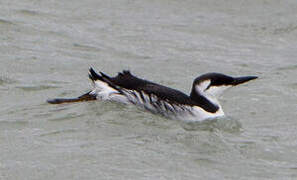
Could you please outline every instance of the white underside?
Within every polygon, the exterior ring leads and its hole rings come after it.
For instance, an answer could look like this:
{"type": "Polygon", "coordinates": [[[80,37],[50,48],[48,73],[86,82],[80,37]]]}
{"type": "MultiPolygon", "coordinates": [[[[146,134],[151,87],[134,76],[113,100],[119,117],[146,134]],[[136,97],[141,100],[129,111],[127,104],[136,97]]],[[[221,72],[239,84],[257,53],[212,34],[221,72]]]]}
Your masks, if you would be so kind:
{"type": "Polygon", "coordinates": [[[111,101],[118,102],[126,104],[134,104],[138,106],[148,110],[154,113],[157,113],[173,119],[177,119],[190,122],[195,121],[202,121],[206,119],[209,119],[224,116],[224,112],[223,112],[221,107],[219,105],[219,110],[215,113],[210,113],[206,111],[198,106],[184,106],[186,105],[181,106],[177,104],[172,104],[166,101],[160,100],[158,101],[157,97],[153,95],[149,96],[143,92],[139,92],[126,89],[121,89],[124,94],[119,94],[119,91],[111,87],[106,83],[102,81],[98,80],[93,83],[94,88],[91,93],[92,94],[96,95],[97,99],[111,101]],[[142,99],[140,93],[141,93],[143,97],[142,99]]]}

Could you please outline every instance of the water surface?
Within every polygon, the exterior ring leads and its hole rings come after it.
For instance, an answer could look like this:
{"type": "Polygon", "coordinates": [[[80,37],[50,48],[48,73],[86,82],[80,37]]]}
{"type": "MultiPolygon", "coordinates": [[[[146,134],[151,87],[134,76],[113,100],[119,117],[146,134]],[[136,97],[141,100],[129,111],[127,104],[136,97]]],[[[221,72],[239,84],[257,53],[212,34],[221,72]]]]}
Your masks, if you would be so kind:
{"type": "Polygon", "coordinates": [[[297,125],[296,121],[297,95],[297,48],[297,2],[292,0],[283,1],[271,0],[245,1],[187,0],[183,1],[173,0],[149,1],[117,0],[57,1],[5,0],[0,3],[0,160],[0,179],[138,179],[297,179],[297,125]],[[259,79],[226,92],[221,99],[227,117],[200,124],[186,124],[156,116],[134,107],[120,105],[108,102],[91,102],[63,105],[50,105],[45,102],[48,98],[77,96],[89,90],[90,84],[87,75],[89,66],[112,75],[123,69],[129,69],[136,75],[189,93],[194,78],[203,73],[210,72],[220,72],[235,76],[246,75],[258,75],[259,79]]]}

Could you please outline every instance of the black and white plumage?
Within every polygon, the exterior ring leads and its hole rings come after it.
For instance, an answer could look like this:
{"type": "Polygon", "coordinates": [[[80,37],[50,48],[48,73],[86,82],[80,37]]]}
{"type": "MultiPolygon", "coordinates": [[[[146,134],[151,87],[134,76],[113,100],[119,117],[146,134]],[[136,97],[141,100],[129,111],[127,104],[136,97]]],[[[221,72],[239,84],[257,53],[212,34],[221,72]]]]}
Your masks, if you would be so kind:
{"type": "Polygon", "coordinates": [[[54,104],[83,101],[96,100],[96,99],[113,101],[140,106],[154,113],[158,113],[167,117],[180,119],[188,121],[200,121],[205,119],[218,117],[224,115],[222,108],[217,99],[223,90],[228,88],[257,78],[256,76],[237,77],[237,78],[217,73],[208,73],[198,77],[193,81],[192,90],[189,96],[180,91],[155,83],[139,78],[133,75],[128,71],[119,72],[116,77],[111,77],[101,72],[98,74],[90,67],[89,77],[92,81],[93,85],[93,89],[89,92],[77,98],[69,99],[56,99],[50,100],[47,102],[54,104]]]}

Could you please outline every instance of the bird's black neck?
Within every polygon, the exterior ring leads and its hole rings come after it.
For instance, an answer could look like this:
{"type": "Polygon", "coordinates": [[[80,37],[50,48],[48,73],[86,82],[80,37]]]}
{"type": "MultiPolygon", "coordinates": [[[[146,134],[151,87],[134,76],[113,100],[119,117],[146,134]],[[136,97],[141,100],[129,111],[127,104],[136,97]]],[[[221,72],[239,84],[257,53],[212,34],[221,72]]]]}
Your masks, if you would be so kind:
{"type": "Polygon", "coordinates": [[[199,93],[196,92],[195,87],[193,87],[190,95],[191,100],[198,106],[202,108],[206,111],[212,113],[214,113],[218,111],[219,110],[219,106],[210,101],[207,97],[204,96],[199,93]]]}

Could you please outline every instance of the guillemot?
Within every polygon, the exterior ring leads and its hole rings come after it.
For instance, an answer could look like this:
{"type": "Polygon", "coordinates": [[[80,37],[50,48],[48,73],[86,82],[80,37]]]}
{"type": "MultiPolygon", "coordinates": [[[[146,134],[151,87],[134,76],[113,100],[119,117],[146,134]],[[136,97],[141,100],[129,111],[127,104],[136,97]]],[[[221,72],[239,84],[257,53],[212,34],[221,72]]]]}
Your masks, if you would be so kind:
{"type": "Polygon", "coordinates": [[[137,105],[142,107],[150,112],[160,114],[169,118],[180,119],[187,121],[201,121],[206,119],[224,116],[223,110],[217,98],[221,95],[223,91],[229,88],[257,78],[256,76],[233,77],[218,73],[210,73],[204,74],[196,78],[193,83],[191,92],[189,96],[178,90],[173,89],[147,80],[141,79],[133,75],[128,71],[119,72],[117,76],[113,77],[110,77],[102,72],[99,74],[94,71],[92,67],[89,70],[89,77],[92,81],[93,86],[92,90],[76,98],[65,98],[67,99],[60,98],[48,100],[48,103],[55,104],[95,100],[105,100],[137,105]]]}

